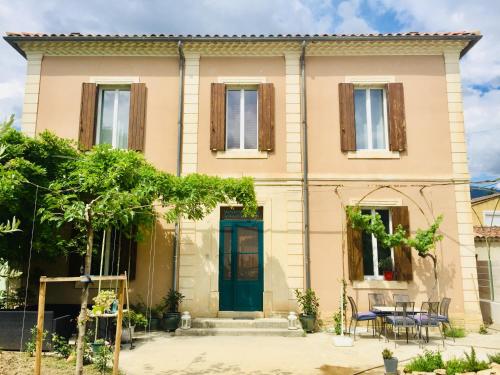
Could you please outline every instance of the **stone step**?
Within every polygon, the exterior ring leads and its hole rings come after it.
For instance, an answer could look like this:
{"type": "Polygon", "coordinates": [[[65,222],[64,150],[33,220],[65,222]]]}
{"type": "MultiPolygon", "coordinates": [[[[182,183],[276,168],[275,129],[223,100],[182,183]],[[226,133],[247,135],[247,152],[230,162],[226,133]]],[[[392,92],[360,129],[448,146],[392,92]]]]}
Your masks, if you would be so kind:
{"type": "Polygon", "coordinates": [[[258,329],[275,328],[288,329],[288,323],[287,319],[281,318],[270,318],[248,319],[238,319],[216,318],[196,318],[192,320],[192,327],[195,328],[253,328],[258,329]]]}
{"type": "Polygon", "coordinates": [[[304,337],[305,333],[302,329],[296,330],[291,330],[280,328],[193,328],[185,330],[179,328],[175,332],[175,336],[270,336],[293,337],[304,337]]]}
{"type": "Polygon", "coordinates": [[[251,319],[264,318],[264,313],[260,311],[219,311],[217,314],[218,318],[227,318],[229,319],[234,318],[247,319],[251,319]]]}

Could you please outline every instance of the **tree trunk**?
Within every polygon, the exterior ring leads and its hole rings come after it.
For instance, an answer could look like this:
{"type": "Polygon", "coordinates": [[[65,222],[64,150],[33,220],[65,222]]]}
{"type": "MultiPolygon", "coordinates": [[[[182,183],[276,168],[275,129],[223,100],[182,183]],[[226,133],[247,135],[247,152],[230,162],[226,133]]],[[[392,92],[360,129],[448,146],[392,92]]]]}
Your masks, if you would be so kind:
{"type": "MultiPolygon", "coordinates": [[[[87,312],[87,308],[89,292],[89,283],[84,283],[83,285],[81,297],[81,308],[78,320],[78,332],[76,356],[76,368],[75,375],[83,375],[83,361],[85,346],[84,339],[86,330],[87,312]]],[[[93,242],[94,232],[90,220],[87,226],[87,243],[84,272],[85,275],[90,275],[91,269],[91,262],[93,246],[93,242]]]]}

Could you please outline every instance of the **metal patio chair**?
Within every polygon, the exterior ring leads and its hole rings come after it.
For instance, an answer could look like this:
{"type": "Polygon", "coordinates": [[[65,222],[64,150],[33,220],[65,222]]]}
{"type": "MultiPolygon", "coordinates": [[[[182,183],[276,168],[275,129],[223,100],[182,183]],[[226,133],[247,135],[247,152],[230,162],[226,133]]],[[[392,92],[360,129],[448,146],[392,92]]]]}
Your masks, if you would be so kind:
{"type": "Polygon", "coordinates": [[[439,307],[440,303],[438,302],[423,302],[421,307],[421,311],[413,316],[418,330],[418,335],[421,340],[422,347],[424,342],[429,342],[429,328],[438,328],[441,336],[442,342],[444,348],[444,339],[443,332],[441,328],[441,323],[438,318],[439,307]],[[424,327],[426,332],[425,336],[421,333],[424,327]]]}
{"type": "MultiPolygon", "coordinates": [[[[383,323],[383,317],[388,314],[379,311],[375,311],[374,308],[376,306],[386,306],[385,296],[381,293],[368,293],[369,307],[369,311],[374,312],[377,317],[378,318],[382,318],[382,325],[383,323]]],[[[377,321],[377,319],[374,321],[375,325],[375,329],[377,329],[376,325],[377,321]]]]}
{"type": "Polygon", "coordinates": [[[399,302],[410,302],[410,300],[409,295],[405,294],[393,294],[393,300],[395,304],[399,302]]]}
{"type": "MultiPolygon", "coordinates": [[[[453,329],[451,321],[449,318],[449,307],[451,302],[451,298],[444,297],[441,302],[439,309],[438,319],[441,324],[443,328],[443,332],[444,332],[446,323],[449,327],[451,331],[453,329]]],[[[455,337],[452,337],[454,342],[455,342],[455,337]]]]}
{"type": "Polygon", "coordinates": [[[385,330],[384,330],[386,339],[388,342],[387,329],[387,325],[392,325],[393,332],[394,336],[395,346],[396,344],[396,340],[399,335],[400,328],[404,328],[406,332],[406,338],[407,344],[409,341],[409,329],[415,329],[416,323],[413,317],[414,315],[414,308],[415,302],[396,302],[393,314],[389,315],[385,317],[385,330]]]}
{"type": "MultiPolygon", "coordinates": [[[[367,329],[368,327],[368,322],[370,321],[374,321],[377,317],[375,313],[368,311],[370,312],[358,312],[357,306],[354,300],[351,296],[347,296],[350,303],[352,313],[349,325],[349,335],[351,331],[352,322],[354,321],[355,322],[353,335],[353,339],[355,340],[356,328],[359,321],[367,321],[367,329]]],[[[373,327],[373,335],[375,335],[375,331],[373,327]]]]}

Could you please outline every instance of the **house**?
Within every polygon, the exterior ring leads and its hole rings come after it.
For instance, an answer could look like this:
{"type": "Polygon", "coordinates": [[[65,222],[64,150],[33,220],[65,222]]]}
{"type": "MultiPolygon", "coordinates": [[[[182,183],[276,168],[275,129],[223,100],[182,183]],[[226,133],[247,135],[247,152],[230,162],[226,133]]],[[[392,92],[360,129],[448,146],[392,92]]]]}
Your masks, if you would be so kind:
{"type": "MultiPolygon", "coordinates": [[[[103,142],[141,152],[161,170],[182,175],[195,172],[221,176],[253,176],[260,208],[255,220],[244,220],[239,210],[221,206],[200,222],[182,220],[178,229],[159,221],[149,240],[135,246],[120,246],[120,235],[111,231],[107,237],[104,273],[117,271],[113,259],[116,249],[132,249],[120,259],[130,259],[136,274],[130,284],[132,301],[141,296],[157,304],[170,287],[178,288],[186,297],[182,308],[202,317],[237,316],[243,311],[259,316],[282,315],[296,309],[295,288],[314,288],[320,299],[322,317],[327,320],[339,309],[340,279],[348,280],[348,293],[354,297],[361,310],[368,308],[367,294],[376,290],[392,300],[392,293],[406,293],[418,304],[427,300],[433,285],[429,261],[404,248],[383,250],[375,239],[345,226],[345,206],[360,204],[368,212],[378,212],[389,230],[400,224],[412,231],[428,226],[433,216],[442,213],[445,219],[440,229],[446,236],[437,250],[439,261],[439,296],[452,297],[450,312],[456,323],[473,328],[481,324],[464,128],[459,60],[482,36],[476,32],[434,33],[413,32],[400,34],[226,36],[112,35],[8,33],[4,39],[27,60],[26,89],[21,130],[32,137],[45,129],[78,141],[83,150],[103,142]],[[384,281],[378,261],[390,257],[395,261],[395,280],[384,281]]],[[[47,299],[56,304],[64,298],[78,304],[78,295],[73,288],[59,289],[57,293],[48,291],[47,299]]],[[[58,266],[53,272],[60,274],[66,267],[58,266]]]]}
{"type": "Polygon", "coordinates": [[[500,322],[500,278],[497,276],[500,271],[500,193],[493,194],[472,199],[471,203],[472,205],[477,265],[480,303],[483,319],[488,324],[500,322]]]}

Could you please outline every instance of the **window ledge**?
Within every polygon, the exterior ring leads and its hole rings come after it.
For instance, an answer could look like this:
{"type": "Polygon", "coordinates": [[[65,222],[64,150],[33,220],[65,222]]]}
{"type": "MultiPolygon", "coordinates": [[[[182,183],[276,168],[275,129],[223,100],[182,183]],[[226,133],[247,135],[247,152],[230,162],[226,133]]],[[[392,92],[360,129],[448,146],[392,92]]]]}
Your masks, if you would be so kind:
{"type": "Polygon", "coordinates": [[[268,159],[268,151],[246,150],[230,150],[228,151],[217,151],[216,158],[221,159],[268,159]]]}
{"type": "Polygon", "coordinates": [[[408,282],[404,281],[396,281],[374,280],[365,280],[361,281],[353,281],[353,289],[379,289],[400,290],[404,290],[408,289],[408,282]]]}
{"type": "Polygon", "coordinates": [[[360,150],[356,151],[349,151],[347,155],[348,159],[399,159],[400,155],[399,151],[379,150],[360,150]]]}

